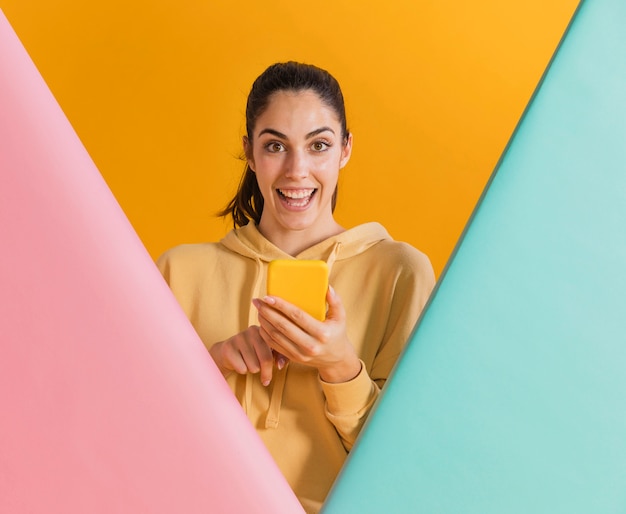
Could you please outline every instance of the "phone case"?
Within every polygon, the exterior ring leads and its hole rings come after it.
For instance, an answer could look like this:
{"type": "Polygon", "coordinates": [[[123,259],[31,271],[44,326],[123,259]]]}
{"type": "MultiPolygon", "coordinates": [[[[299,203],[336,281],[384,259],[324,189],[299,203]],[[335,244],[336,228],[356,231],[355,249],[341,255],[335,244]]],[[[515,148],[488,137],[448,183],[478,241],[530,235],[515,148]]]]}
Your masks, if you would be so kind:
{"type": "Polygon", "coordinates": [[[272,260],[268,266],[267,288],[268,294],[282,298],[297,306],[317,319],[323,321],[326,316],[326,295],[328,287],[328,267],[325,261],[317,260],[286,260],[272,260]]]}

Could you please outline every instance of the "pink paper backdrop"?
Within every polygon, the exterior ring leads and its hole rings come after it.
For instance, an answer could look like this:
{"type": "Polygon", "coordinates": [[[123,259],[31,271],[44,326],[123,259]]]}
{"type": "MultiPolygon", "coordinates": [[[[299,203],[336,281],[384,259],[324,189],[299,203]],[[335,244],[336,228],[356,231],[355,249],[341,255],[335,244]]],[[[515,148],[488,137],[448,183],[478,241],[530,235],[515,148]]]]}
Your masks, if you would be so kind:
{"type": "Polygon", "coordinates": [[[176,512],[293,513],[303,510],[245,417],[199,339],[183,315],[135,233],[0,10],[0,512],[93,513],[131,512],[170,513],[176,512]]]}

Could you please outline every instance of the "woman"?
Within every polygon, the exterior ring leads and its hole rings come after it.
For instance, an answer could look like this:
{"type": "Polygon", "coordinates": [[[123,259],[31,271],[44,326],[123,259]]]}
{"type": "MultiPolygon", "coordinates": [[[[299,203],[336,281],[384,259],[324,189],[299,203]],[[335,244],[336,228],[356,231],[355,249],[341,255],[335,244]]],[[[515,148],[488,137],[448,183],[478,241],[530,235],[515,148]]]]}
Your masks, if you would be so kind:
{"type": "Polygon", "coordinates": [[[238,192],[222,214],[232,216],[235,228],[218,243],[179,246],[165,253],[158,261],[162,273],[241,404],[307,512],[318,512],[434,286],[434,275],[428,257],[407,244],[393,241],[381,224],[369,223],[345,230],[333,217],[339,172],[350,160],[353,139],[347,128],[343,97],[337,81],[327,72],[311,65],[289,62],[272,65],[253,83],[246,109],[247,135],[242,139],[247,163],[238,192]],[[325,259],[330,269],[326,320],[318,321],[286,301],[265,294],[267,264],[274,259],[325,259]]]}

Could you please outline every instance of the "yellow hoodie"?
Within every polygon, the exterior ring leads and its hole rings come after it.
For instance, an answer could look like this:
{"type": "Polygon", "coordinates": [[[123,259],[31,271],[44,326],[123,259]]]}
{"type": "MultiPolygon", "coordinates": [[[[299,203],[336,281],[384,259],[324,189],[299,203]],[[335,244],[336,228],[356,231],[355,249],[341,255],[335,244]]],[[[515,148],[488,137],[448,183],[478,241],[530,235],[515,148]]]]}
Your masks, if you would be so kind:
{"type": "MultiPolygon", "coordinates": [[[[292,362],[279,371],[275,369],[272,383],[265,388],[257,375],[229,375],[227,381],[307,512],[318,512],[379,393],[409,336],[434,285],[434,274],[428,258],[410,245],[393,240],[379,223],[367,223],[348,230],[311,247],[295,257],[299,259],[322,259],[330,265],[329,282],[341,298],[346,311],[348,336],[364,365],[360,374],[350,382],[335,384],[322,382],[315,369],[292,362]]],[[[294,258],[275,246],[261,235],[254,223],[227,234],[220,242],[178,246],[166,252],[157,263],[174,294],[207,348],[259,322],[251,300],[265,295],[267,265],[271,260],[294,258]]]]}

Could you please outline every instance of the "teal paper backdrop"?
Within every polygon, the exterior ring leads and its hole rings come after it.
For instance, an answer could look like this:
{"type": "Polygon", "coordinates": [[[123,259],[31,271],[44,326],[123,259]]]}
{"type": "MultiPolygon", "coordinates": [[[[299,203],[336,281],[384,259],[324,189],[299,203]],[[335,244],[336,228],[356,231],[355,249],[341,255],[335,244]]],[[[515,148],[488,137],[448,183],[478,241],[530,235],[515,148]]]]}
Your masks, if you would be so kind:
{"type": "Polygon", "coordinates": [[[510,142],[420,323],[324,508],[324,513],[517,514],[626,513],[626,2],[622,0],[588,0],[581,3],[564,38],[510,142]]]}

